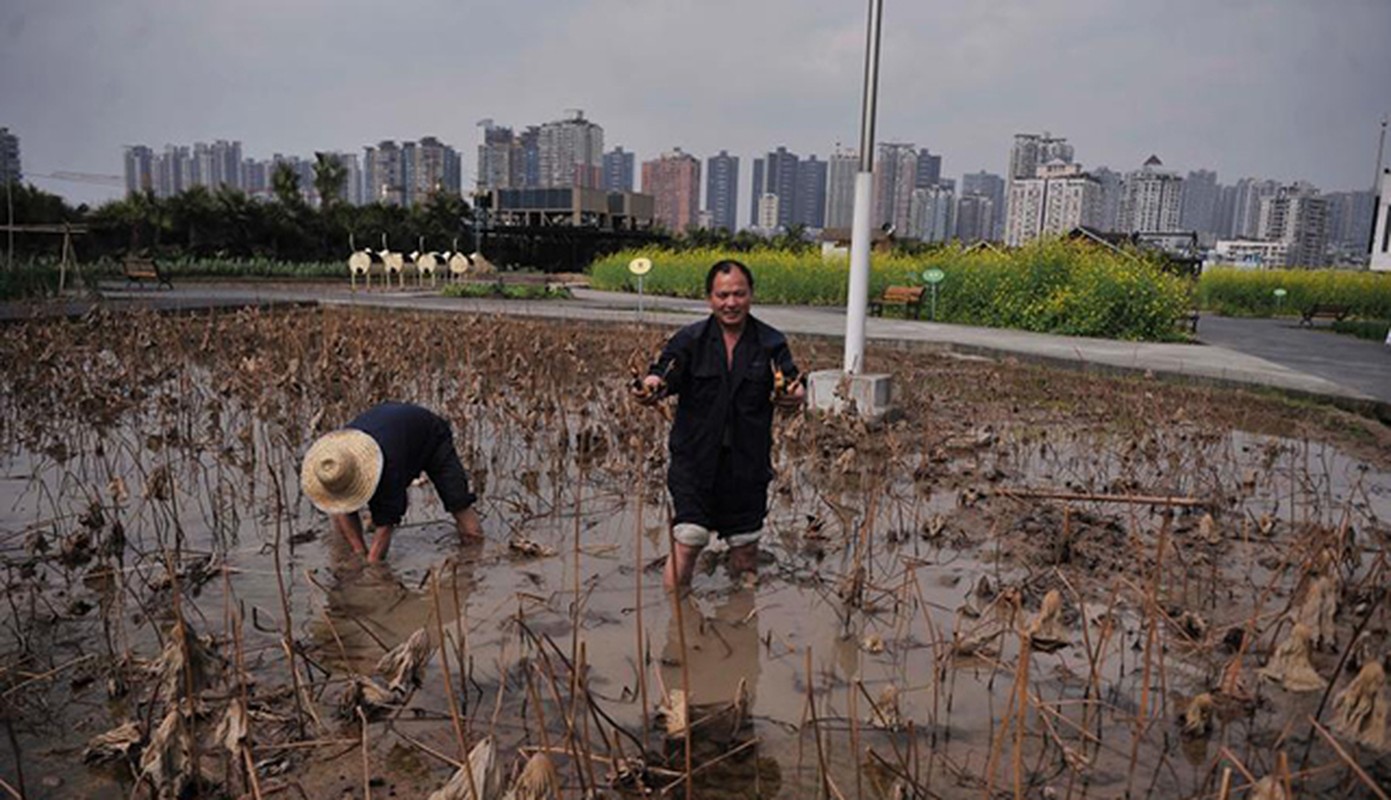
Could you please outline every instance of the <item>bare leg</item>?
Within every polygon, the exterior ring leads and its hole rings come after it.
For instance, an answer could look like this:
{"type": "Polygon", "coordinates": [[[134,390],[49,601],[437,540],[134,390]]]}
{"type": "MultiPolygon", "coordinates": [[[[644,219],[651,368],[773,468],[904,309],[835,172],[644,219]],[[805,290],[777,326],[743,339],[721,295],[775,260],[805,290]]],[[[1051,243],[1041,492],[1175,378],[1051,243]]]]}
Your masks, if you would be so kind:
{"type": "Polygon", "coordinates": [[[730,548],[728,556],[728,568],[732,577],[738,577],[745,573],[751,572],[756,573],[758,558],[758,545],[756,541],[751,543],[730,548]]]}
{"type": "Polygon", "coordinates": [[[365,543],[362,524],[360,516],[356,511],[349,514],[332,514],[331,518],[334,528],[344,537],[354,552],[359,556],[364,557],[368,555],[368,550],[365,543]]]}
{"type": "Polygon", "coordinates": [[[697,562],[698,557],[703,548],[686,545],[673,540],[671,553],[666,563],[664,571],[664,584],[669,592],[680,587],[686,587],[690,585],[697,562]]]}
{"type": "Polygon", "coordinates": [[[485,540],[480,520],[472,505],[466,508],[453,513],[462,545],[471,545],[480,544],[485,540]]]}
{"type": "Polygon", "coordinates": [[[385,560],[389,551],[393,530],[392,526],[378,525],[374,531],[371,548],[368,557],[368,562],[379,562],[385,560]]]}

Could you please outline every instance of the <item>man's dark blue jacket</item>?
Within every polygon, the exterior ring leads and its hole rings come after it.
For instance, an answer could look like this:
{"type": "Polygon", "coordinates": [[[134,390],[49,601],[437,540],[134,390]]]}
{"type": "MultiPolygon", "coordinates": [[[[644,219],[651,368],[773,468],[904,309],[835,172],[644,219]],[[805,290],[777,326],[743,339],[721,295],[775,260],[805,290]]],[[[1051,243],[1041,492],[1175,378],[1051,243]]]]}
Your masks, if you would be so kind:
{"type": "Polygon", "coordinates": [[[773,364],[778,364],[789,384],[798,374],[783,333],[749,315],[729,367],[720,324],[714,316],[680,329],[668,342],[650,372],[665,377],[668,393],[679,398],[669,442],[671,461],[667,485],[709,492],[714,486],[722,449],[726,449],[724,463],[732,473],[730,482],[743,493],[762,496],[773,475],[771,469],[773,364]]]}

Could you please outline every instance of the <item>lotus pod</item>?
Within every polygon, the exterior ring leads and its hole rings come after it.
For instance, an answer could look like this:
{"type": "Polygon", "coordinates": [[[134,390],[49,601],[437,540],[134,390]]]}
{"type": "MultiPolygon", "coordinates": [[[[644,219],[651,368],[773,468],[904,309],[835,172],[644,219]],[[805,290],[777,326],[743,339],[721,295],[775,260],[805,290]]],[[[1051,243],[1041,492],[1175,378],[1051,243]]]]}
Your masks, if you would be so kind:
{"type": "Polygon", "coordinates": [[[550,758],[544,753],[538,752],[529,759],[511,788],[504,797],[504,800],[555,800],[559,797],[560,783],[558,772],[550,758]]]}
{"type": "Polygon", "coordinates": [[[683,735],[688,723],[688,716],[687,699],[684,691],[680,689],[670,689],[658,708],[657,713],[662,722],[668,735],[673,737],[683,735]]]}
{"type": "Polygon", "coordinates": [[[403,695],[410,689],[420,686],[425,665],[429,662],[434,650],[428,632],[424,627],[416,631],[405,641],[384,655],[376,665],[376,672],[386,679],[388,688],[394,693],[403,695]]]}
{"type": "Polygon", "coordinates": [[[1212,730],[1215,704],[1214,698],[1210,693],[1204,692],[1193,698],[1188,704],[1184,712],[1181,733],[1185,738],[1198,738],[1206,736],[1212,730]]]}
{"type": "Polygon", "coordinates": [[[1334,730],[1345,737],[1378,751],[1387,749],[1387,737],[1388,704],[1384,691],[1386,680],[1384,669],[1379,661],[1368,661],[1353,680],[1336,697],[1334,706],[1335,716],[1333,723],[1334,730]]]}
{"type": "Polygon", "coordinates": [[[1045,652],[1051,652],[1069,646],[1066,632],[1061,620],[1062,598],[1059,590],[1053,589],[1046,594],[1039,613],[1028,627],[1028,634],[1031,646],[1035,649],[1045,652]]]}
{"type": "Polygon", "coordinates": [[[499,781],[497,773],[496,754],[495,746],[491,738],[485,738],[476,745],[468,756],[468,763],[457,770],[445,785],[428,796],[428,800],[492,800],[497,795],[499,781]]]}
{"type": "Polygon", "coordinates": [[[1316,671],[1310,662],[1312,632],[1309,627],[1301,623],[1296,623],[1289,637],[1277,647],[1267,664],[1258,673],[1263,677],[1281,685],[1285,690],[1293,692],[1311,692],[1324,688],[1326,682],[1316,671]]]}
{"type": "Polygon", "coordinates": [[[1336,631],[1334,619],[1337,608],[1337,589],[1335,580],[1330,575],[1321,575],[1310,582],[1301,604],[1295,611],[1295,619],[1309,628],[1312,633],[1312,643],[1316,646],[1335,645],[1336,631]]]}
{"type": "Polygon", "coordinates": [[[103,763],[131,757],[133,750],[137,748],[143,738],[139,724],[135,721],[129,721],[118,727],[92,738],[83,752],[83,763],[103,763]]]}

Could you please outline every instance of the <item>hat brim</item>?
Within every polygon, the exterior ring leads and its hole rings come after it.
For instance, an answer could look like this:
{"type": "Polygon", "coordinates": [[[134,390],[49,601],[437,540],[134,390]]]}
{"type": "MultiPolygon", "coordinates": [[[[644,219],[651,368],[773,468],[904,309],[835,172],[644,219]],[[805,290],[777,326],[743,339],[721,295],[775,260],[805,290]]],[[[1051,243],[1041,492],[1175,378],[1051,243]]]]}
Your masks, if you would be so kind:
{"type": "Polygon", "coordinates": [[[329,514],[347,514],[357,511],[366,505],[376,490],[382,473],[384,460],[379,444],[369,435],[356,429],[343,429],[322,436],[311,446],[302,463],[301,472],[301,489],[317,509],[329,514]],[[331,490],[318,479],[312,466],[328,456],[349,457],[359,466],[355,479],[349,486],[337,491],[331,490]]]}

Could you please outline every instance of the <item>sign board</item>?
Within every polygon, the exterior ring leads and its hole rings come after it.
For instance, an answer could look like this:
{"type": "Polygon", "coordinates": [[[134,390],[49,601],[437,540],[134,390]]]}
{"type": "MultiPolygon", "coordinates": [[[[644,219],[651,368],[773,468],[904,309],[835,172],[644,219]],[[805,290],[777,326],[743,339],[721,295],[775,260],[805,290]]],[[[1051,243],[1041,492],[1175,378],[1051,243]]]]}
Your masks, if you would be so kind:
{"type": "Polygon", "coordinates": [[[938,284],[944,280],[945,274],[943,270],[936,268],[932,268],[925,270],[922,274],[922,278],[925,283],[932,285],[938,284]]]}
{"type": "Polygon", "coordinates": [[[644,257],[635,258],[629,263],[628,268],[631,273],[638,276],[644,275],[650,271],[652,264],[650,259],[644,257]]]}
{"type": "Polygon", "coordinates": [[[1278,298],[1282,298],[1287,295],[1287,291],[1283,288],[1277,288],[1273,291],[1273,295],[1278,298]]]}

